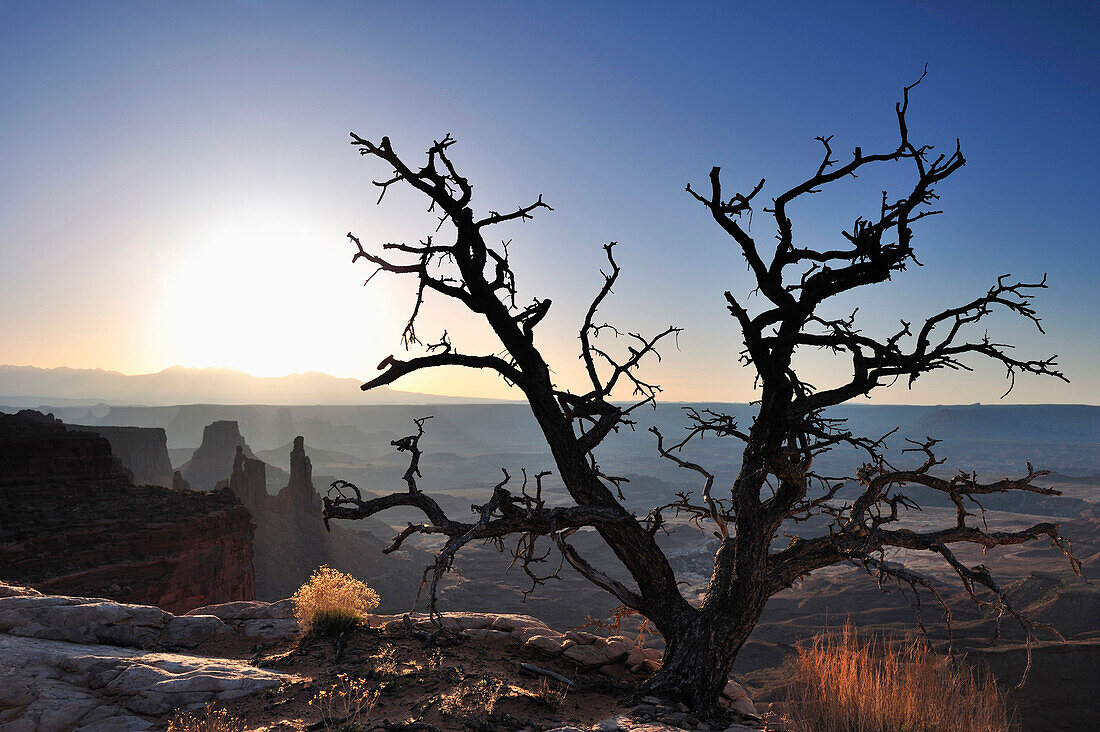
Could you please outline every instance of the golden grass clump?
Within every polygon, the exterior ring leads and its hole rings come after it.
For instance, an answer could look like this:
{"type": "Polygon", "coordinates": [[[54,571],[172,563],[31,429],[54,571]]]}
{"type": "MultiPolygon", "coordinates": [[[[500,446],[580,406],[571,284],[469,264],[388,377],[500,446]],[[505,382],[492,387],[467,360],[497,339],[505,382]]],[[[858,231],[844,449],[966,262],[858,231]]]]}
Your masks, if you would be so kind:
{"type": "Polygon", "coordinates": [[[303,630],[321,635],[334,635],[356,629],[362,622],[364,615],[378,606],[380,598],[375,590],[351,576],[327,566],[320,566],[307,581],[293,596],[295,617],[303,630]]]}
{"type": "Polygon", "coordinates": [[[922,638],[894,642],[878,639],[864,642],[849,622],[839,634],[819,633],[808,646],[799,646],[792,680],[789,684],[789,715],[799,729],[835,732],[1012,732],[1017,729],[1005,695],[988,675],[979,675],[948,657],[937,654],[922,638]]]}
{"type": "Polygon", "coordinates": [[[197,711],[177,713],[168,723],[167,732],[243,732],[245,725],[244,721],[232,716],[224,709],[218,709],[209,704],[197,711]]]}

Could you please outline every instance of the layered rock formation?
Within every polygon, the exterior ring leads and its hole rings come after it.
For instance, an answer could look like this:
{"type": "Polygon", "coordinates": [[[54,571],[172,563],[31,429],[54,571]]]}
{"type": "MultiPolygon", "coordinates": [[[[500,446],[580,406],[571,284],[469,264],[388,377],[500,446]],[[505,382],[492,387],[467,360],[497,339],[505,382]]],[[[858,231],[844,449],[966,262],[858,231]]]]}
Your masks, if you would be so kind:
{"type": "Polygon", "coordinates": [[[22,411],[19,415],[0,415],[0,544],[0,578],[48,591],[105,597],[181,611],[210,603],[253,598],[255,589],[252,550],[252,527],[248,512],[229,490],[205,494],[155,486],[135,486],[104,438],[88,432],[70,431],[51,416],[22,411]]]}
{"type": "Polygon", "coordinates": [[[229,487],[254,516],[266,509],[269,496],[266,487],[266,466],[263,461],[251,458],[245,454],[243,446],[237,446],[232,473],[228,482],[229,487]]]}
{"type": "MultiPolygon", "coordinates": [[[[194,451],[190,460],[180,466],[178,471],[193,490],[202,491],[210,490],[229,480],[233,472],[238,450],[246,457],[255,460],[256,456],[241,434],[238,422],[231,420],[219,420],[209,424],[204,428],[202,441],[199,447],[194,451]]],[[[278,467],[268,466],[266,473],[267,478],[276,481],[287,481],[289,476],[278,467]]],[[[264,494],[268,492],[264,485],[264,494]]]]}
{"type": "Polygon", "coordinates": [[[193,490],[204,491],[213,489],[219,482],[229,477],[232,473],[234,460],[238,450],[242,450],[247,457],[251,458],[255,457],[240,433],[238,422],[225,420],[211,423],[205,427],[201,444],[194,452],[192,458],[178,469],[182,476],[191,486],[193,490]]]}
{"type": "Polygon", "coordinates": [[[305,453],[303,437],[299,436],[294,439],[291,453],[290,472],[290,479],[287,485],[278,493],[277,500],[280,511],[289,513],[297,512],[319,516],[322,508],[322,502],[312,483],[312,465],[309,458],[305,453]]]}
{"type": "Polygon", "coordinates": [[[172,483],[172,488],[179,490],[191,490],[190,484],[182,476],[179,470],[173,472],[172,483]]]}
{"type": "Polygon", "coordinates": [[[94,426],[71,425],[70,429],[95,433],[104,438],[110,443],[112,453],[132,475],[133,482],[138,485],[156,485],[170,488],[173,484],[173,471],[167,448],[166,434],[163,428],[94,426]]]}
{"type": "Polygon", "coordinates": [[[24,410],[15,415],[0,414],[0,479],[14,479],[21,476],[42,477],[71,477],[108,483],[127,480],[127,476],[121,465],[114,459],[108,442],[93,435],[67,432],[64,424],[48,415],[28,410],[24,410]]]}
{"type": "MultiPolygon", "coordinates": [[[[414,550],[398,555],[381,553],[386,544],[367,531],[336,526],[327,531],[321,518],[321,499],[312,482],[312,465],[300,435],[294,439],[290,455],[290,479],[277,495],[271,496],[266,490],[268,465],[252,457],[246,446],[236,446],[231,476],[218,484],[232,490],[250,512],[255,523],[255,557],[257,598],[272,600],[291,595],[320,566],[325,564],[351,574],[368,583],[381,594],[383,609],[406,610],[412,606],[420,584],[422,569],[431,561],[426,554],[414,550]]],[[[367,521],[363,527],[390,530],[376,521],[367,521]]]]}

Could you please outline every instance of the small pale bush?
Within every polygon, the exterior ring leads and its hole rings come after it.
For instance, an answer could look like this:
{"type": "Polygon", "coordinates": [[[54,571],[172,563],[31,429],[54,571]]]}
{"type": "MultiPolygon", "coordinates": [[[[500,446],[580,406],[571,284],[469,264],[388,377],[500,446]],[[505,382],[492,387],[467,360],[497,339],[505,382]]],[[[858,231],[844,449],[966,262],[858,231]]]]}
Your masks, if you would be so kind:
{"type": "Polygon", "coordinates": [[[1013,732],[1017,729],[1004,694],[989,675],[978,674],[949,657],[937,654],[922,638],[892,642],[879,638],[864,642],[849,622],[839,634],[820,633],[810,644],[799,646],[789,687],[789,720],[802,730],[838,732],[1013,732]]]}
{"type": "Polygon", "coordinates": [[[320,566],[306,583],[293,596],[295,617],[302,628],[308,632],[320,635],[335,635],[355,629],[362,623],[365,614],[377,607],[380,600],[378,593],[367,585],[351,576],[327,566],[320,566]]]}
{"type": "Polygon", "coordinates": [[[178,713],[168,723],[167,732],[243,732],[245,725],[244,721],[232,716],[224,709],[217,709],[210,704],[197,711],[178,713]]]}

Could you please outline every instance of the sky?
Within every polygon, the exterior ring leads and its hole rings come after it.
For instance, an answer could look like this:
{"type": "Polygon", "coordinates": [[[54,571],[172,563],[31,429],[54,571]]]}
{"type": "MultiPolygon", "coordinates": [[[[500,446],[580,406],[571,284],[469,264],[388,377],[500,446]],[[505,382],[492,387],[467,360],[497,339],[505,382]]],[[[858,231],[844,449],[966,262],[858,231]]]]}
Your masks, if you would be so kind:
{"type": "MultiPolygon", "coordinates": [[[[1100,227],[1095,171],[1100,167],[1100,6],[1087,2],[602,3],[162,2],[0,2],[0,363],[152,372],[174,365],[230,367],[265,376],[310,370],[368,379],[381,358],[402,351],[399,336],[414,296],[409,280],[377,278],[364,288],[368,268],[350,263],[349,230],[368,244],[419,240],[436,226],[421,199],[393,190],[379,207],[373,182],[389,172],[348,145],[350,131],[375,140],[387,134],[406,159],[418,160],[433,140],[452,133],[454,161],[473,184],[475,211],[504,210],[542,195],[556,210],[493,232],[510,245],[521,295],[555,300],[538,340],[561,385],[580,385],[577,331],[588,302],[601,284],[602,244],[615,239],[623,273],[604,317],[628,330],[657,331],[672,323],[686,330],[644,373],[672,400],[753,400],[752,372],[738,364],[739,332],[724,306],[724,290],[747,296],[754,286],[733,243],[683,190],[688,181],[705,186],[710,167],[721,164],[725,186],[746,189],[766,177],[765,198],[810,176],[821,158],[817,135],[832,134],[838,154],[896,146],[895,100],[928,64],[928,77],[913,93],[909,118],[913,138],[947,150],[959,137],[968,165],[939,187],[944,215],[919,222],[914,247],[923,265],[838,303],[836,311],[858,309],[866,332],[885,335],[900,319],[917,320],[981,294],[1002,274],[1049,279],[1037,300],[1046,336],[1021,320],[990,319],[989,335],[1033,357],[1056,354],[1071,383],[1022,376],[1005,402],[1100,403],[1096,232],[1100,227]]],[[[907,179],[901,170],[847,182],[792,210],[795,227],[806,242],[830,247],[858,215],[872,215],[883,187],[899,192],[907,179]]],[[[1005,390],[1003,368],[974,361],[974,372],[941,372],[873,393],[876,403],[996,403],[1005,390]]],[[[430,393],[516,398],[498,378],[454,369],[415,374],[395,386],[430,393]]],[[[419,329],[428,337],[446,329],[463,352],[497,351],[484,327],[443,300],[428,301],[419,329]]],[[[798,362],[809,381],[823,387],[844,381],[846,365],[814,352],[798,362]]],[[[751,231],[765,244],[773,237],[762,214],[751,231]]]]}

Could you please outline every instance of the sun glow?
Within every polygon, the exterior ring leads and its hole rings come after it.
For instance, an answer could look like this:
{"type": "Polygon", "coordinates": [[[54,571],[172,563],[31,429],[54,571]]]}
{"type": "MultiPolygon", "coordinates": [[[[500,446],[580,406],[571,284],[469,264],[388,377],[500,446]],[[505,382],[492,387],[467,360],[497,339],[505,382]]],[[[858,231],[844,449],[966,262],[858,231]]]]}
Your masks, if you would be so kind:
{"type": "Polygon", "coordinates": [[[164,289],[167,362],[193,366],[231,367],[262,377],[314,370],[340,374],[364,371],[364,365],[373,365],[371,322],[380,322],[385,312],[380,295],[363,289],[361,273],[349,263],[348,251],[338,232],[284,212],[242,213],[199,227],[188,241],[189,252],[169,268],[164,289]]]}

